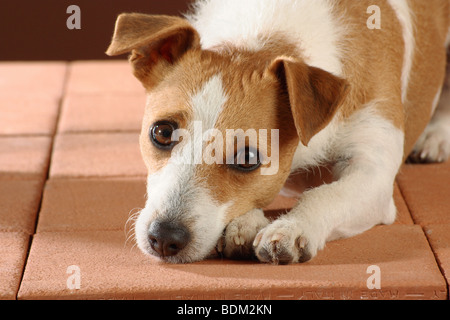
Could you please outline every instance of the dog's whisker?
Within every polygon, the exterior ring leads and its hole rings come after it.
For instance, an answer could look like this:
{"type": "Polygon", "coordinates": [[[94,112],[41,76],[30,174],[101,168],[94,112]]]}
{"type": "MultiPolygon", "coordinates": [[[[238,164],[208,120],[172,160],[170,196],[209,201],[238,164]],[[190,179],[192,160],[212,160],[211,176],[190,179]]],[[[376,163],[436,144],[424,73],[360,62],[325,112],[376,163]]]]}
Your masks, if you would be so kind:
{"type": "Polygon", "coordinates": [[[141,208],[134,208],[130,210],[128,219],[127,220],[124,226],[124,230],[126,239],[124,245],[125,246],[126,246],[132,241],[134,241],[133,247],[137,245],[135,241],[135,228],[134,230],[135,225],[140,213],[143,209],[141,208]]]}
{"type": "Polygon", "coordinates": [[[137,219],[139,215],[142,210],[142,208],[134,208],[129,212],[129,216],[125,224],[125,227],[126,229],[131,222],[131,226],[133,226],[137,219]],[[133,212],[134,211],[136,212],[133,212]]]}
{"type": "Polygon", "coordinates": [[[135,233],[133,230],[132,232],[128,234],[126,238],[124,243],[124,247],[128,246],[132,242],[134,247],[136,244],[135,237],[135,233]]]}

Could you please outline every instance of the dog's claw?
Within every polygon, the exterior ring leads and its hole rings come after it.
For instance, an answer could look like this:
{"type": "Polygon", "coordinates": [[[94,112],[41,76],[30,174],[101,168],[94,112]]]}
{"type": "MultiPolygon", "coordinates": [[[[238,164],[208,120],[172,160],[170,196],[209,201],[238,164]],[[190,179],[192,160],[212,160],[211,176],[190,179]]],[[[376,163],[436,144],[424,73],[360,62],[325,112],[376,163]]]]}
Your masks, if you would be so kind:
{"type": "Polygon", "coordinates": [[[272,238],[270,242],[269,242],[257,252],[257,256],[261,262],[268,262],[274,264],[288,264],[294,262],[294,258],[284,246],[280,241],[281,239],[279,234],[277,237],[272,238]]]}
{"type": "Polygon", "coordinates": [[[257,247],[259,244],[262,238],[262,234],[260,233],[258,233],[254,240],[253,245],[253,247],[257,247]]]}
{"type": "Polygon", "coordinates": [[[245,238],[242,236],[238,235],[234,237],[234,241],[235,245],[240,246],[244,245],[245,243],[245,238]]]}
{"type": "Polygon", "coordinates": [[[254,246],[255,254],[260,261],[275,264],[286,264],[298,262],[305,262],[311,259],[313,255],[310,250],[309,245],[308,238],[302,235],[296,235],[296,233],[292,231],[292,228],[280,226],[273,226],[273,224],[260,231],[260,233],[255,237],[254,246]]]}

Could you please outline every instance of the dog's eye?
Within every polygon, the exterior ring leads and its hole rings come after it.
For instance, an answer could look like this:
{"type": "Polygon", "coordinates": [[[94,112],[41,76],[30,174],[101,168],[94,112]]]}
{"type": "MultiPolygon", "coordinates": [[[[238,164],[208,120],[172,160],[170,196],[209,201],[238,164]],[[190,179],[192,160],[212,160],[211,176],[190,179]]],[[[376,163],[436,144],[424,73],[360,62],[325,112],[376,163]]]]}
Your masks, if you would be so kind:
{"type": "Polygon", "coordinates": [[[177,126],[176,124],[168,121],[161,121],[152,125],[150,129],[150,138],[155,146],[161,149],[170,149],[174,145],[174,141],[172,141],[172,133],[176,130],[177,126]]]}
{"type": "Polygon", "coordinates": [[[239,170],[244,171],[252,171],[257,169],[261,164],[258,154],[258,151],[252,148],[246,147],[245,148],[238,151],[235,157],[235,159],[233,167],[239,170]]]}

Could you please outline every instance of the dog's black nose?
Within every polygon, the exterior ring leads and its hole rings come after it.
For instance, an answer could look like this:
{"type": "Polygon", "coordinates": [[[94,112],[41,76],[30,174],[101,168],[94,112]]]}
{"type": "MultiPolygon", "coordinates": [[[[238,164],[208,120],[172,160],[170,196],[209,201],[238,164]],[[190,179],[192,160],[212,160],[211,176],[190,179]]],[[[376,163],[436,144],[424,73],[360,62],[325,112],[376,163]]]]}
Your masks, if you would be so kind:
{"type": "Polygon", "coordinates": [[[154,250],[162,257],[172,256],[177,254],[180,251],[186,246],[190,239],[190,235],[188,231],[182,224],[170,221],[171,222],[161,221],[155,221],[150,224],[148,232],[148,236],[149,242],[153,250],[154,250]]]}

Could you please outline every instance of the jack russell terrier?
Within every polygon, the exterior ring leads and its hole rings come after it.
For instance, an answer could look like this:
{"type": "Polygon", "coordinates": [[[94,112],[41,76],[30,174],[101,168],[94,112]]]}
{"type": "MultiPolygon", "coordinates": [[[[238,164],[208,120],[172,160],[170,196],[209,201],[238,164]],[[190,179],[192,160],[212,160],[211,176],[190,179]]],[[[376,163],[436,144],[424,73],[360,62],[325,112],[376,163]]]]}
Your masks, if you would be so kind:
{"type": "Polygon", "coordinates": [[[260,261],[281,264],[303,262],[310,259],[331,240],[357,235],[378,224],[392,224],[397,217],[393,196],[394,181],[400,167],[408,157],[417,162],[443,162],[450,156],[450,83],[445,81],[450,19],[448,0],[360,0],[203,0],[195,2],[192,12],[182,17],[131,13],[118,16],[108,55],[118,55],[131,52],[129,59],[135,75],[145,87],[148,96],[140,139],[141,152],[148,171],[147,186],[148,198],[135,223],[136,242],[141,250],[166,262],[183,263],[203,260],[217,247],[225,257],[257,257],[260,261]],[[331,163],[334,181],[305,191],[291,211],[270,222],[262,211],[280,192],[292,172],[331,163]],[[379,28],[368,28],[368,7],[375,5],[379,10],[379,28]],[[200,152],[207,152],[215,161],[198,161],[200,152]],[[269,174],[262,172],[273,164],[266,160],[271,157],[277,168],[269,174]],[[250,139],[252,130],[258,139],[250,139]]]}

